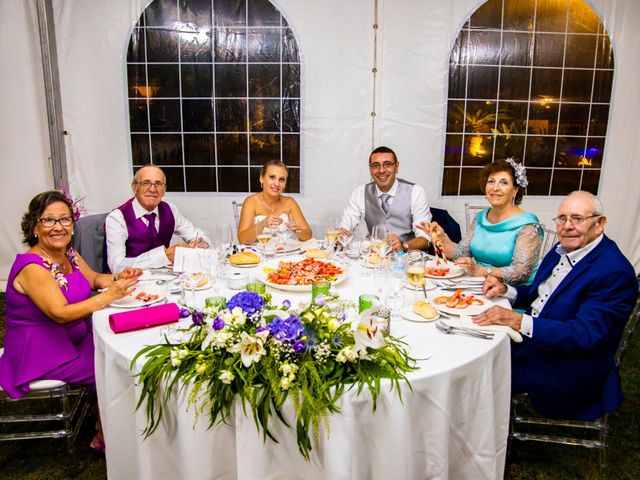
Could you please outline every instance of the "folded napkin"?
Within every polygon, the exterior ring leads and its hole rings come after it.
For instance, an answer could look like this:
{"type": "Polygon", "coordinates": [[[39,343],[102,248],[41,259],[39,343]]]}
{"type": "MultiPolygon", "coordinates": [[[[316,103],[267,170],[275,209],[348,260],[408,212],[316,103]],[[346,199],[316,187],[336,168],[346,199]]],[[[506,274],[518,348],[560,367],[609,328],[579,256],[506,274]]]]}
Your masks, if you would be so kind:
{"type": "Polygon", "coordinates": [[[148,307],[109,315],[109,323],[111,328],[114,333],[122,333],[171,323],[179,320],[179,306],[173,303],[148,307]]]}
{"type": "Polygon", "coordinates": [[[462,327],[469,330],[473,330],[485,332],[503,332],[507,334],[514,342],[519,343],[523,341],[521,334],[510,327],[503,325],[499,325],[479,326],[474,323],[469,315],[460,315],[460,322],[462,327]]]}

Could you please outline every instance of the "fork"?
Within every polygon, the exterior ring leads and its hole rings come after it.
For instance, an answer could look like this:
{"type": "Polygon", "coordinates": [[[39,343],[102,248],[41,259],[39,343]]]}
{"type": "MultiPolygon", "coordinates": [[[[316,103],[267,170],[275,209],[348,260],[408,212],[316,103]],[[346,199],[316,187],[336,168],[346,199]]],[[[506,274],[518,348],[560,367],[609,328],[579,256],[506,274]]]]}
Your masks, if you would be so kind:
{"type": "Polygon", "coordinates": [[[468,335],[472,337],[491,340],[495,336],[491,333],[487,333],[478,331],[469,330],[462,328],[453,326],[440,321],[436,322],[436,327],[441,331],[446,334],[456,334],[456,333],[468,335]]]}

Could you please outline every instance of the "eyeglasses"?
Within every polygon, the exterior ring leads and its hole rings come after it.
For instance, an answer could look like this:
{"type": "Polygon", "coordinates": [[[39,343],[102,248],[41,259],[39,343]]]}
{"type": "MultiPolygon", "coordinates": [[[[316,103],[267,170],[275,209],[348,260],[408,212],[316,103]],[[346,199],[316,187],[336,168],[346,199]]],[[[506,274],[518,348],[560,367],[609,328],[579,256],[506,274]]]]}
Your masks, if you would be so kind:
{"type": "Polygon", "coordinates": [[[57,222],[63,227],[70,227],[73,223],[73,217],[64,217],[57,219],[49,217],[44,217],[37,220],[42,224],[42,226],[46,228],[50,228],[54,227],[57,222]]]}
{"type": "Polygon", "coordinates": [[[154,186],[156,190],[164,190],[166,187],[166,183],[161,182],[159,181],[153,182],[147,180],[140,182],[135,182],[138,184],[145,190],[149,190],[152,186],[154,186]]]}
{"type": "Polygon", "coordinates": [[[382,167],[385,169],[390,169],[398,162],[394,161],[393,162],[389,161],[386,161],[382,163],[383,164],[377,162],[371,163],[369,165],[372,170],[378,170],[382,167]]]}
{"type": "Polygon", "coordinates": [[[552,219],[559,225],[564,225],[568,222],[571,222],[574,226],[582,224],[586,220],[590,218],[595,218],[603,216],[599,214],[595,214],[589,216],[573,215],[568,217],[564,215],[559,216],[552,219]]]}

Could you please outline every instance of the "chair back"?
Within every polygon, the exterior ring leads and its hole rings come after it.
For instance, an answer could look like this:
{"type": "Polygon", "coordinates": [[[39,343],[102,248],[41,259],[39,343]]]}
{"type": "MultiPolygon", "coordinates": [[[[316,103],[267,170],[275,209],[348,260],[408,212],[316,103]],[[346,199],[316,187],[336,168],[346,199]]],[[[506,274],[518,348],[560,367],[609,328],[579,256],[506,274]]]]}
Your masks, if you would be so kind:
{"type": "Polygon", "coordinates": [[[82,217],[77,221],[74,230],[74,246],[86,262],[90,268],[99,273],[104,273],[109,272],[107,261],[107,255],[105,231],[105,220],[108,214],[108,212],[82,217]]]}
{"type": "Polygon", "coordinates": [[[638,318],[640,315],[640,295],[639,295],[634,308],[625,326],[620,343],[616,352],[615,361],[619,368],[631,341],[638,322],[638,318]]]}
{"type": "Polygon", "coordinates": [[[540,253],[540,259],[544,258],[547,254],[557,242],[557,234],[555,230],[548,229],[542,224],[543,232],[543,236],[541,248],[540,253]]]}
{"type": "Polygon", "coordinates": [[[432,215],[432,220],[438,223],[443,229],[449,238],[455,243],[460,242],[462,237],[459,223],[449,214],[447,210],[434,207],[429,207],[432,215]]]}
{"type": "Polygon", "coordinates": [[[474,205],[469,204],[465,202],[465,211],[466,231],[468,232],[478,212],[479,212],[487,208],[486,206],[474,205]]]}
{"type": "Polygon", "coordinates": [[[238,227],[240,219],[240,213],[242,209],[243,203],[244,202],[240,201],[233,200],[232,203],[233,214],[235,223],[236,231],[238,227]]]}

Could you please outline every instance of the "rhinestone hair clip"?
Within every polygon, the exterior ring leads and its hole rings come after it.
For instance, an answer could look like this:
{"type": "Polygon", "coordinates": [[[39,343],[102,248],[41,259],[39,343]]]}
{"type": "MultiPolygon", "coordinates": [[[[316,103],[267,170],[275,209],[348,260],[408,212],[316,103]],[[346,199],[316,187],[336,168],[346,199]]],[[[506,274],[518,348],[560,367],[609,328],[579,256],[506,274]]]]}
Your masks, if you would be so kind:
{"type": "Polygon", "coordinates": [[[516,184],[523,188],[527,187],[528,181],[526,174],[526,168],[521,163],[517,163],[513,158],[514,157],[510,157],[505,160],[513,167],[515,174],[516,184]]]}

